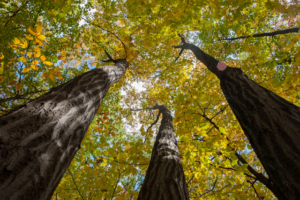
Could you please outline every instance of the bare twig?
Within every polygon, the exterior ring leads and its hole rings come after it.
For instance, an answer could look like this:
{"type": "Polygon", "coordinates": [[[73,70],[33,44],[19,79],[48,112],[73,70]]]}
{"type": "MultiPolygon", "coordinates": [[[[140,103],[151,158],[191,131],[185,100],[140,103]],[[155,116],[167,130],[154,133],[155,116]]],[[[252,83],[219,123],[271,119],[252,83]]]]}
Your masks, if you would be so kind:
{"type": "Polygon", "coordinates": [[[84,198],[79,189],[74,178],[72,173],[71,173],[69,169],[67,170],[71,177],[73,181],[76,188],[76,189],[83,200],[84,200],[84,198]]]}
{"type": "Polygon", "coordinates": [[[186,44],[184,37],[184,36],[178,33],[178,35],[181,39],[181,43],[182,45],[176,46],[172,46],[175,48],[181,48],[181,50],[178,56],[175,60],[175,63],[177,61],[183,52],[184,50],[183,46],[185,44],[186,44]]]}
{"type": "Polygon", "coordinates": [[[117,38],[122,44],[124,48],[125,52],[125,60],[127,57],[127,51],[126,48],[127,50],[126,46],[120,38],[114,33],[106,29],[105,29],[99,25],[91,22],[89,20],[85,19],[84,19],[86,22],[103,30],[104,31],[105,31],[111,34],[117,38]]]}
{"type": "Polygon", "coordinates": [[[0,103],[4,103],[8,101],[15,100],[23,99],[32,100],[28,98],[23,97],[26,95],[27,95],[43,92],[47,92],[45,91],[35,91],[37,92],[26,93],[22,95],[19,95],[19,94],[13,97],[6,98],[2,99],[0,99],[0,103]]]}
{"type": "Polygon", "coordinates": [[[255,34],[251,36],[252,35],[248,36],[243,36],[235,38],[231,38],[219,39],[219,41],[225,40],[229,41],[241,39],[252,37],[256,37],[273,36],[283,34],[293,33],[293,32],[297,33],[299,30],[299,28],[292,28],[290,29],[280,30],[272,32],[267,33],[255,34]]]}

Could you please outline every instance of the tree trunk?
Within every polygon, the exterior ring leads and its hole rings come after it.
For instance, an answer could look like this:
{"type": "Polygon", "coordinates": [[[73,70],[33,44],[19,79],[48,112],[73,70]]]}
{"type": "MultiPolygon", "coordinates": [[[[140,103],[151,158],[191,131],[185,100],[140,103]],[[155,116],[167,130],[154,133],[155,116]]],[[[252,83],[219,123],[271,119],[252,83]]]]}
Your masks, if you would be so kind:
{"type": "Polygon", "coordinates": [[[188,192],[185,177],[180,159],[179,151],[172,123],[172,117],[169,110],[165,106],[161,105],[157,105],[152,108],[155,109],[159,109],[159,113],[158,118],[161,112],[163,115],[162,121],[159,130],[153,149],[149,167],[148,167],[145,179],[139,194],[138,200],[188,200],[188,192]]]}
{"type": "Polygon", "coordinates": [[[220,80],[220,84],[223,92],[232,110],[240,124],[253,148],[261,162],[275,188],[274,194],[278,199],[287,200],[294,200],[299,199],[300,193],[300,108],[280,97],[274,93],[264,88],[257,84],[244,74],[241,69],[230,67],[208,55],[194,45],[186,43],[182,36],[182,41],[183,45],[175,47],[177,48],[188,49],[192,50],[196,57],[207,66],[207,68],[217,76],[220,80]]]}
{"type": "Polygon", "coordinates": [[[14,110],[0,118],[0,197],[4,200],[9,199],[28,200],[45,200],[50,199],[54,191],[79,148],[85,134],[110,86],[119,81],[129,64],[124,60],[117,60],[114,65],[107,66],[89,71],[56,88],[36,99],[14,110]]]}

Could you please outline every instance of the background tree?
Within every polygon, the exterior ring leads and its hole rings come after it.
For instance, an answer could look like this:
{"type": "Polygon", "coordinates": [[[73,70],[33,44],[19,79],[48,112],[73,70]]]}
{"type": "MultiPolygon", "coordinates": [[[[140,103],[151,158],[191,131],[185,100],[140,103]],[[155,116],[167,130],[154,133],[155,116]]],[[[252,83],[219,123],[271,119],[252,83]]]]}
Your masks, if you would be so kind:
{"type": "Polygon", "coordinates": [[[184,173],[182,167],[180,159],[180,154],[178,148],[176,139],[172,123],[172,117],[170,112],[165,106],[161,105],[156,105],[151,109],[159,109],[159,113],[157,116],[157,120],[152,124],[150,128],[158,121],[160,114],[162,114],[162,121],[153,148],[149,166],[147,170],[145,179],[140,190],[138,198],[139,200],[148,199],[178,199],[182,200],[185,199],[189,199],[188,194],[186,181],[184,173]]]}

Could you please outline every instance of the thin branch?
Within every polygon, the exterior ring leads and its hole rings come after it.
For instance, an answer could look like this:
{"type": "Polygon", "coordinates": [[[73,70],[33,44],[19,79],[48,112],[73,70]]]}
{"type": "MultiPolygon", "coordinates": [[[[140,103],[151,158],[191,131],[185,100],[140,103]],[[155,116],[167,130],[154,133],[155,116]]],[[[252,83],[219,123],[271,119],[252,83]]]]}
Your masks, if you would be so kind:
{"type": "Polygon", "coordinates": [[[82,199],[84,200],[84,198],[81,193],[75,181],[72,173],[71,173],[69,169],[67,170],[71,177],[78,192],[82,199]]]}
{"type": "Polygon", "coordinates": [[[258,193],[257,192],[255,187],[254,186],[254,185],[257,180],[253,181],[253,183],[251,184],[251,188],[252,186],[256,194],[259,199],[260,200],[262,200],[258,193]]]}
{"type": "Polygon", "coordinates": [[[13,14],[8,20],[3,27],[7,26],[7,25],[10,21],[10,20],[16,16],[21,10],[20,9],[21,7],[25,7],[29,2],[29,0],[27,0],[26,3],[13,13],[13,14]]]}
{"type": "Polygon", "coordinates": [[[177,61],[183,52],[184,50],[183,46],[185,44],[186,44],[184,37],[184,36],[178,33],[178,35],[181,39],[181,43],[182,45],[176,46],[172,46],[175,48],[181,48],[181,50],[178,56],[175,60],[175,63],[177,61]]]}
{"type": "Polygon", "coordinates": [[[111,34],[117,38],[122,44],[124,48],[125,52],[125,58],[127,58],[127,53],[126,46],[120,38],[114,33],[106,29],[105,29],[99,25],[97,24],[95,24],[86,19],[84,19],[86,22],[103,30],[111,34]]]}
{"type": "Polygon", "coordinates": [[[21,100],[22,99],[31,100],[22,96],[24,95],[16,95],[16,96],[8,98],[2,99],[0,100],[0,104],[8,101],[15,100],[21,100]]]}
{"type": "Polygon", "coordinates": [[[17,96],[1,99],[0,100],[0,104],[8,101],[15,100],[23,99],[32,100],[28,98],[23,97],[26,95],[27,95],[43,92],[47,92],[45,91],[35,91],[37,92],[26,93],[22,95],[15,95],[17,96]]]}
{"type": "Polygon", "coordinates": [[[219,112],[214,115],[211,119],[211,120],[219,114],[223,112],[227,107],[229,104],[226,105],[226,106],[221,109],[220,110],[219,112]]]}
{"type": "Polygon", "coordinates": [[[148,132],[148,130],[152,128],[152,126],[156,124],[158,122],[161,112],[160,110],[159,112],[156,119],[150,126],[147,130],[146,132],[148,132]]]}
{"type": "Polygon", "coordinates": [[[119,172],[119,176],[114,189],[111,199],[112,200],[114,196],[116,189],[120,180],[121,176],[126,170],[127,169],[123,170],[124,171],[120,173],[120,170],[119,172]]]}
{"type": "Polygon", "coordinates": [[[248,36],[243,36],[235,38],[231,38],[219,39],[219,41],[225,40],[230,41],[241,39],[252,37],[256,37],[273,36],[283,34],[294,33],[292,32],[298,33],[299,29],[300,28],[290,28],[292,29],[288,29],[276,31],[267,33],[255,34],[251,36],[252,35],[248,36]]]}
{"type": "Polygon", "coordinates": [[[136,111],[149,110],[153,108],[143,108],[141,109],[130,109],[130,111],[136,111]]]}
{"type": "MultiPolygon", "coordinates": [[[[247,164],[247,168],[250,172],[253,175],[262,183],[272,191],[273,193],[276,192],[276,191],[271,181],[261,173],[258,172],[250,165],[248,163],[235,149],[231,149],[235,152],[235,155],[241,163],[246,164],[247,164]]],[[[204,118],[213,125],[213,127],[219,131],[221,135],[225,135],[224,134],[220,132],[220,129],[207,115],[198,113],[194,113],[192,114],[197,114],[203,117],[204,118]]],[[[231,140],[226,136],[226,138],[229,142],[231,140]]],[[[243,174],[247,175],[246,173],[243,174]]],[[[224,109],[223,110],[224,112],[224,109]]]]}

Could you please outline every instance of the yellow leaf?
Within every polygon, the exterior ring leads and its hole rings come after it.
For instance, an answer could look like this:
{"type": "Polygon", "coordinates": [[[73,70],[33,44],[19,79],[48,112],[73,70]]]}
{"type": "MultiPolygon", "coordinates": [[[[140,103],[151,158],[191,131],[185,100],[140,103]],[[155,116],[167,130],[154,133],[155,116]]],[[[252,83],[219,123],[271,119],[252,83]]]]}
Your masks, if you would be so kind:
{"type": "Polygon", "coordinates": [[[12,81],[11,81],[7,84],[10,85],[14,85],[18,82],[14,80],[12,81]]]}
{"type": "Polygon", "coordinates": [[[55,73],[53,69],[49,69],[49,73],[52,74],[54,74],[55,73]]]}
{"type": "Polygon", "coordinates": [[[61,53],[62,55],[66,55],[67,52],[64,50],[62,50],[61,53]]]}
{"type": "Polygon", "coordinates": [[[46,60],[45,56],[42,55],[40,58],[42,62],[46,60]]]}
{"type": "Polygon", "coordinates": [[[48,74],[44,72],[43,71],[42,75],[44,78],[48,78],[48,74]]]}
{"type": "Polygon", "coordinates": [[[17,45],[12,44],[9,46],[13,49],[16,49],[17,47],[17,45]]]}
{"type": "Polygon", "coordinates": [[[27,48],[28,44],[27,40],[26,39],[22,45],[22,48],[27,48]]]}
{"type": "Polygon", "coordinates": [[[21,83],[17,83],[16,86],[16,90],[20,90],[22,86],[21,83]]]}
{"type": "Polygon", "coordinates": [[[2,76],[0,76],[0,84],[4,79],[4,77],[2,76]]]}
{"type": "Polygon", "coordinates": [[[52,75],[54,74],[50,74],[49,77],[54,83],[56,80],[54,76],[52,75]]]}
{"type": "Polygon", "coordinates": [[[29,27],[28,29],[29,33],[33,34],[31,35],[36,35],[36,33],[33,27],[29,27]]]}
{"type": "Polygon", "coordinates": [[[38,68],[38,66],[36,65],[30,65],[32,69],[37,70],[38,68]]]}
{"type": "Polygon", "coordinates": [[[23,61],[23,57],[19,57],[18,59],[17,57],[17,61],[23,61]]]}
{"type": "Polygon", "coordinates": [[[37,35],[41,35],[42,29],[43,29],[42,24],[40,21],[38,24],[37,22],[36,32],[37,30],[37,35]]]}
{"type": "Polygon", "coordinates": [[[31,69],[29,68],[23,68],[23,72],[26,73],[31,69]]]}
{"type": "Polygon", "coordinates": [[[28,52],[27,53],[28,57],[32,57],[32,53],[28,52]]]}
{"type": "Polygon", "coordinates": [[[54,64],[53,63],[48,61],[43,61],[43,63],[50,66],[54,64]]]}
{"type": "Polygon", "coordinates": [[[3,72],[3,66],[1,66],[0,69],[0,74],[4,73],[3,72]]]}
{"type": "Polygon", "coordinates": [[[25,35],[25,37],[29,40],[33,40],[33,37],[30,35],[25,35]]]}
{"type": "Polygon", "coordinates": [[[39,35],[37,38],[41,40],[44,40],[46,37],[43,35],[39,35]]]}
{"type": "Polygon", "coordinates": [[[41,53],[40,52],[36,52],[34,56],[35,57],[37,58],[40,57],[41,53]]]}
{"type": "Polygon", "coordinates": [[[77,43],[75,46],[75,48],[81,47],[81,43],[77,43]]]}
{"type": "Polygon", "coordinates": [[[17,45],[21,43],[19,39],[15,37],[13,41],[14,44],[17,45]]]}
{"type": "Polygon", "coordinates": [[[34,65],[38,64],[38,62],[39,61],[35,60],[34,61],[33,60],[31,64],[34,65]]]}
{"type": "Polygon", "coordinates": [[[65,56],[60,56],[62,55],[58,56],[59,61],[60,60],[64,60],[65,58],[65,56]]]}
{"type": "Polygon", "coordinates": [[[34,50],[36,52],[40,51],[40,48],[36,47],[32,50],[34,50]]]}
{"type": "Polygon", "coordinates": [[[0,54],[1,55],[0,58],[1,59],[5,58],[4,57],[3,53],[0,54]]]}
{"type": "Polygon", "coordinates": [[[40,39],[36,38],[36,46],[41,45],[43,45],[43,43],[40,39]]]}

